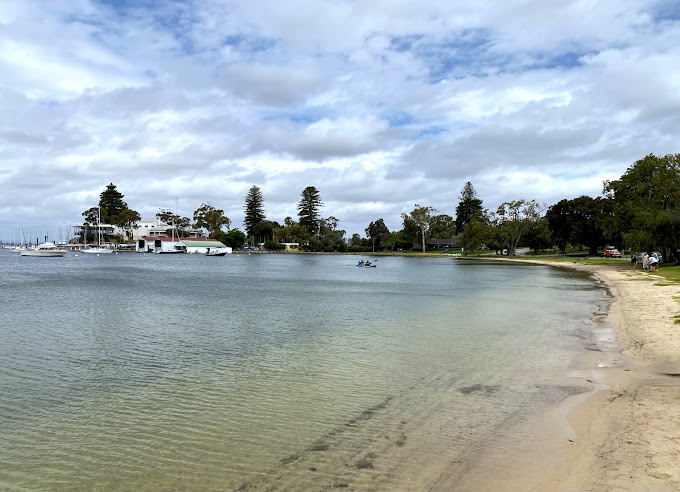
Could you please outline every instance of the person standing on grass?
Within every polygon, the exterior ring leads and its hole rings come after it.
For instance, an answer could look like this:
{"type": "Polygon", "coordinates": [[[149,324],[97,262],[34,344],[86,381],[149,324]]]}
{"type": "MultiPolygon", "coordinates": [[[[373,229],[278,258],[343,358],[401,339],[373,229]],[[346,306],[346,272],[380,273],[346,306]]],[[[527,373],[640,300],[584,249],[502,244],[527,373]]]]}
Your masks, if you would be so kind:
{"type": "Polygon", "coordinates": [[[649,268],[649,254],[648,256],[647,252],[644,252],[642,256],[642,258],[643,268],[645,272],[648,272],[649,268]]]}
{"type": "Polygon", "coordinates": [[[631,257],[631,261],[633,266],[633,270],[636,270],[637,262],[637,253],[633,253],[631,257]]]}

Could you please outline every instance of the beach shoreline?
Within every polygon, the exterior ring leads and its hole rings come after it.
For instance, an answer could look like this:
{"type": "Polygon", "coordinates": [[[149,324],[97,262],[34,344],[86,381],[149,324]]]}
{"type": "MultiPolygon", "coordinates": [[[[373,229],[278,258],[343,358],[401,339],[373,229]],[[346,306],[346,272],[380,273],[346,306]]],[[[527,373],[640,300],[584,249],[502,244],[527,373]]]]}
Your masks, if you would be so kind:
{"type": "Polygon", "coordinates": [[[593,359],[592,376],[592,391],[567,398],[549,415],[544,416],[538,424],[537,431],[547,433],[544,447],[512,460],[513,470],[507,472],[503,482],[491,477],[476,484],[478,490],[553,490],[557,491],[640,490],[680,490],[680,469],[677,465],[680,447],[680,328],[675,323],[680,307],[676,300],[680,293],[678,285],[657,285],[663,278],[615,265],[590,265],[586,262],[558,263],[549,261],[503,258],[489,258],[495,261],[517,261],[579,270],[589,272],[606,285],[614,299],[607,313],[618,347],[608,358],[606,352],[593,359]],[[570,438],[565,421],[573,434],[570,438]]]}

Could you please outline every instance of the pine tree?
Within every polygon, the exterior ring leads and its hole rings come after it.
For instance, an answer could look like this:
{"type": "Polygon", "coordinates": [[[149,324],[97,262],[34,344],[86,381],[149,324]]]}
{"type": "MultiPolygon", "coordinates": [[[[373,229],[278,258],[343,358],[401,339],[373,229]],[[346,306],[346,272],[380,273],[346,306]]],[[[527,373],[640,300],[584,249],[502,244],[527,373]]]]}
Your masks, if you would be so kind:
{"type": "Polygon", "coordinates": [[[323,205],[319,192],[315,187],[311,186],[305,188],[301,194],[302,198],[297,206],[300,225],[304,226],[310,234],[317,234],[319,231],[320,213],[320,209],[323,205]]]}
{"type": "Polygon", "coordinates": [[[255,227],[260,223],[264,221],[265,217],[263,197],[260,188],[254,185],[253,185],[248,192],[245,199],[245,212],[244,225],[248,236],[254,235],[255,227]]]}
{"type": "Polygon", "coordinates": [[[115,219],[124,210],[128,208],[127,203],[123,200],[124,195],[117,190],[116,186],[111,182],[100,195],[99,207],[101,207],[101,218],[102,222],[109,222],[115,219]]]}
{"type": "Polygon", "coordinates": [[[478,198],[475,190],[472,184],[468,181],[461,192],[458,205],[456,208],[456,231],[460,234],[463,230],[463,226],[468,223],[474,218],[481,217],[483,211],[482,204],[482,200],[478,198]]]}

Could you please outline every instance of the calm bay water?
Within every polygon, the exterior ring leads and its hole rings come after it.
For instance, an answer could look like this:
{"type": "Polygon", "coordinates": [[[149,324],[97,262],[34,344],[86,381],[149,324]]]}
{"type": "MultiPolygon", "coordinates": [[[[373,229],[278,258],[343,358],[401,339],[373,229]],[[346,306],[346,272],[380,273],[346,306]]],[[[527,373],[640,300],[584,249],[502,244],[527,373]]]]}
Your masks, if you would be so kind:
{"type": "Polygon", "coordinates": [[[545,267],[433,258],[380,257],[376,270],[355,268],[359,257],[318,255],[235,255],[219,258],[130,254],[31,259],[0,251],[2,324],[0,338],[0,490],[282,490],[335,488],[413,490],[433,488],[442,473],[470,473],[478,456],[505,439],[508,429],[577,390],[565,377],[592,345],[592,316],[606,300],[605,292],[587,275],[545,267]]]}

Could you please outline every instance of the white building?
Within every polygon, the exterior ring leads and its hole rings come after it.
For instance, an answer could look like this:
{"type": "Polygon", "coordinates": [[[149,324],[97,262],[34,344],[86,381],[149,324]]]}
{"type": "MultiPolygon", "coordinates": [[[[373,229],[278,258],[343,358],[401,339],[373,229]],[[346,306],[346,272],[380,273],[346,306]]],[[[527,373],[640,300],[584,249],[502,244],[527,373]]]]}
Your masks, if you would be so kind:
{"type": "MultiPolygon", "coordinates": [[[[133,228],[133,239],[137,240],[137,239],[145,237],[159,237],[166,236],[169,229],[172,229],[172,225],[167,224],[157,218],[147,218],[139,221],[133,228]]],[[[190,238],[202,238],[206,236],[202,229],[196,229],[193,228],[183,231],[187,233],[190,238]]]]}

